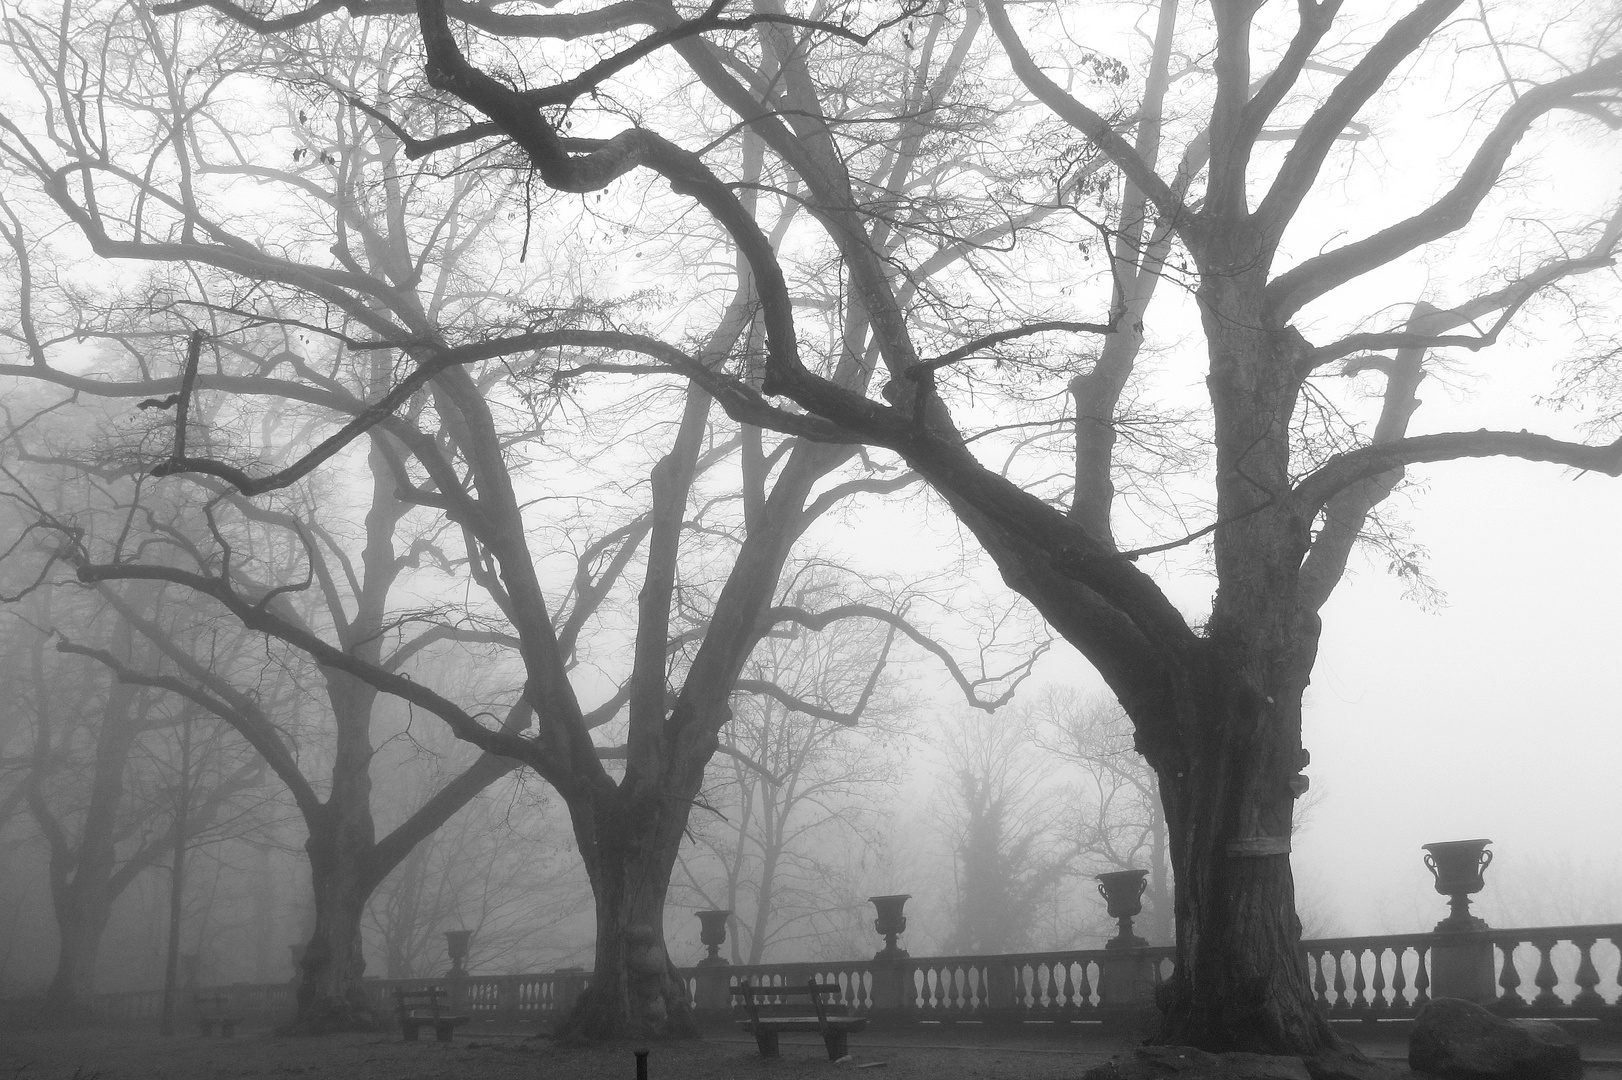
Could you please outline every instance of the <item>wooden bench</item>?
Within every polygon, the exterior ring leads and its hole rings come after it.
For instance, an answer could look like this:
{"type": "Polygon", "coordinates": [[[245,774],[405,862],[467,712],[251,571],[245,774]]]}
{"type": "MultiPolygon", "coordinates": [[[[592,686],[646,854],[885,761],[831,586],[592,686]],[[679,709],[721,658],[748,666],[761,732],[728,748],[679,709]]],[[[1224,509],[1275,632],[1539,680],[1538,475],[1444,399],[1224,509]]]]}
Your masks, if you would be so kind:
{"type": "Polygon", "coordinates": [[[437,986],[416,990],[395,989],[396,1012],[405,1041],[417,1041],[419,1027],[432,1025],[438,1042],[449,1042],[456,1027],[469,1021],[469,1015],[450,1015],[446,1001],[448,993],[437,986]]]}
{"type": "Polygon", "coordinates": [[[242,1019],[235,1014],[226,995],[217,993],[215,994],[197,994],[192,997],[201,1036],[205,1038],[213,1037],[214,1027],[218,1024],[222,1038],[234,1038],[235,1025],[242,1019]]]}
{"type": "Polygon", "coordinates": [[[824,995],[841,995],[841,988],[834,984],[819,984],[813,976],[804,987],[782,986],[752,986],[747,979],[741,979],[731,993],[740,1000],[749,1017],[737,1021],[738,1025],[753,1033],[762,1057],[780,1057],[778,1038],[780,1032],[817,1032],[823,1037],[830,1060],[837,1061],[847,1056],[847,1034],[866,1028],[867,1018],[850,1015],[848,1007],[841,1001],[824,1002],[824,995]],[[784,1001],[757,1001],[757,998],[781,999],[791,997],[808,998],[803,1004],[784,1001]]]}

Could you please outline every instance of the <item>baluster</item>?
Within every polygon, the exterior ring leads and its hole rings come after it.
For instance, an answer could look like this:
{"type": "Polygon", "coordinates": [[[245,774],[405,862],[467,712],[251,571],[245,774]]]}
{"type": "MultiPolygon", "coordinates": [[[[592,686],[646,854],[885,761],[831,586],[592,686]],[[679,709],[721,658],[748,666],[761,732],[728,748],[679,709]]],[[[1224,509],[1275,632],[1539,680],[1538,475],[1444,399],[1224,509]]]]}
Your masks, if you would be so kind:
{"type": "Polygon", "coordinates": [[[1370,1019],[1376,1019],[1387,1011],[1388,1003],[1385,994],[1386,982],[1383,963],[1386,949],[1380,945],[1371,950],[1373,957],[1372,990],[1370,1006],[1371,1015],[1370,1019]]]}
{"type": "Polygon", "coordinates": [[[1013,995],[1012,1004],[1017,1010],[1024,1010],[1035,1003],[1027,1001],[1025,975],[1026,965],[1021,963],[1014,965],[1012,991],[1013,995]]]}
{"type": "Polygon", "coordinates": [[[1324,967],[1325,953],[1320,950],[1311,959],[1313,970],[1313,985],[1316,1001],[1320,1011],[1327,1012],[1329,1007],[1327,996],[1327,984],[1324,973],[1324,967]]]}
{"type": "Polygon", "coordinates": [[[1406,954],[1408,947],[1404,945],[1400,945],[1393,948],[1394,958],[1394,967],[1391,983],[1391,1005],[1394,1010],[1406,1010],[1408,1003],[1404,992],[1407,986],[1404,968],[1406,954]]]}
{"type": "Polygon", "coordinates": [[[1417,960],[1416,975],[1414,984],[1416,993],[1413,1005],[1416,1011],[1421,1008],[1430,1001],[1428,991],[1430,980],[1428,971],[1429,957],[1429,947],[1422,945],[1416,947],[1417,960]]]}
{"type": "Polygon", "coordinates": [[[1597,939],[1591,936],[1573,937],[1572,942],[1580,950],[1580,959],[1574,980],[1579,989],[1572,1003],[1574,1007],[1587,1011],[1592,1011],[1605,1005],[1603,997],[1597,992],[1596,988],[1600,980],[1590,952],[1597,939]]]}
{"type": "Polygon", "coordinates": [[[1533,982],[1539,987],[1539,992],[1533,999],[1534,1006],[1545,1008],[1558,1007],[1566,1003],[1553,991],[1558,982],[1558,976],[1552,962],[1552,951],[1557,939],[1549,938],[1534,939],[1532,943],[1540,952],[1540,962],[1533,982]]]}
{"type": "Polygon", "coordinates": [[[1358,947],[1349,950],[1352,966],[1353,975],[1352,986],[1353,993],[1352,1000],[1352,1009],[1358,1013],[1369,1009],[1369,1002],[1366,995],[1366,984],[1363,967],[1364,948],[1358,947]]]}
{"type": "Polygon", "coordinates": [[[1519,945],[1519,941],[1507,940],[1499,940],[1497,944],[1502,960],[1498,984],[1503,991],[1498,1000],[1498,1007],[1505,1012],[1519,1012],[1526,1008],[1527,1004],[1518,989],[1522,982],[1514,957],[1514,952],[1519,945]]]}
{"type": "Polygon", "coordinates": [[[1093,992],[1089,973],[1090,961],[1084,960],[1079,964],[1080,974],[1080,984],[1077,1004],[1083,1011],[1093,1007],[1093,992]]]}
{"type": "Polygon", "coordinates": [[[954,966],[948,969],[947,977],[948,981],[947,986],[946,1005],[949,1011],[955,1014],[962,1010],[965,996],[966,972],[960,967],[954,966]]]}
{"type": "MultiPolygon", "coordinates": [[[[1618,961],[1616,981],[1618,985],[1619,991],[1622,991],[1622,937],[1614,936],[1609,939],[1618,954],[1618,961]]],[[[1615,1004],[1618,1011],[1622,1013],[1622,992],[1619,992],[1615,1004]]]]}
{"type": "MultiPolygon", "coordinates": [[[[1066,962],[1063,966],[1064,972],[1061,995],[1061,1004],[1064,1009],[1068,1010],[1076,1006],[1075,995],[1075,985],[1072,978],[1072,965],[1066,962]]],[[[1083,978],[1085,982],[1085,964],[1083,964],[1083,978]]]]}
{"type": "Polygon", "coordinates": [[[1343,969],[1343,951],[1337,950],[1332,953],[1335,966],[1335,972],[1333,982],[1336,1000],[1332,1010],[1336,1012],[1350,1011],[1350,1004],[1346,991],[1347,987],[1343,969]]]}

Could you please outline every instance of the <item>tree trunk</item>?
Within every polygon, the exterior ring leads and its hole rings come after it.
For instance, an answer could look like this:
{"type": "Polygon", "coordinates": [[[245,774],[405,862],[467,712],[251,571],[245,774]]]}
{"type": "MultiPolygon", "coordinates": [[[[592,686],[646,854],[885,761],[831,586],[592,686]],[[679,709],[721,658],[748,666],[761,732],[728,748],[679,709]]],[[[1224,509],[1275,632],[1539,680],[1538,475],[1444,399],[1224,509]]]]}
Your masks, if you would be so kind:
{"type": "Polygon", "coordinates": [[[103,889],[75,889],[73,895],[55,905],[59,942],[57,969],[44,997],[47,1008],[53,1014],[72,1016],[87,1012],[93,993],[100,944],[110,915],[111,899],[103,889]]]}
{"type": "Polygon", "coordinates": [[[618,788],[592,790],[587,796],[568,798],[579,844],[593,888],[597,923],[594,967],[589,987],[555,1033],[565,1040],[696,1036],[687,987],[669,957],[662,929],[666,896],[691,804],[701,784],[706,753],[694,764],[691,756],[672,763],[642,784],[629,775],[618,788]]]}
{"type": "Polygon", "coordinates": [[[1160,1041],[1217,1052],[1240,1051],[1311,1056],[1340,1046],[1317,1008],[1300,939],[1289,853],[1290,825],[1300,753],[1300,703],[1305,677],[1260,695],[1244,689],[1211,696],[1182,755],[1183,768],[1158,762],[1176,886],[1177,970],[1159,998],[1165,1017],[1160,1041]]]}
{"type": "Polygon", "coordinates": [[[170,880],[163,1008],[160,1019],[160,1034],[167,1037],[174,1035],[178,979],[180,938],[184,904],[185,880],[185,857],[188,843],[191,761],[191,720],[186,720],[182,725],[180,736],[181,759],[179,765],[173,829],[174,837],[170,880]]]}
{"type": "MultiPolygon", "coordinates": [[[[306,847],[310,862],[315,913],[314,928],[302,958],[295,1019],[287,1030],[292,1033],[313,1034],[345,1030],[374,1030],[380,1025],[363,991],[361,980],[366,968],[362,949],[362,916],[372,888],[367,878],[372,829],[370,812],[348,814],[348,823],[335,813],[311,831],[306,847]]],[[[326,807],[330,813],[338,802],[336,798],[326,807]]]]}
{"type": "MultiPolygon", "coordinates": [[[[93,993],[99,949],[115,898],[134,874],[119,872],[115,838],[120,805],[124,800],[124,771],[136,737],[133,715],[136,695],[134,689],[115,682],[110,687],[97,734],[95,763],[89,800],[77,845],[71,845],[38,788],[32,789],[29,800],[32,812],[51,842],[51,894],[59,934],[58,967],[45,997],[48,1007],[65,1015],[87,1010],[93,993]]],[[[36,680],[42,694],[49,692],[42,676],[36,680]]],[[[128,649],[127,631],[121,644],[128,649]]]]}

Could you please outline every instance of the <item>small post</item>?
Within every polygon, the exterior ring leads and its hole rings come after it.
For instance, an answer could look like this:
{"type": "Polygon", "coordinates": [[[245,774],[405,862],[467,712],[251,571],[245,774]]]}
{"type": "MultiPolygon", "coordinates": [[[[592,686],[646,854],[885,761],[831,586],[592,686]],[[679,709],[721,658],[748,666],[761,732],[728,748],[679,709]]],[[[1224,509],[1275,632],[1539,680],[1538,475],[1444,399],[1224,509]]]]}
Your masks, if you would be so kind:
{"type": "Polygon", "coordinates": [[[447,981],[450,1007],[458,1013],[466,1010],[467,980],[466,960],[468,956],[472,931],[465,929],[444,931],[444,935],[447,943],[447,951],[452,966],[446,977],[447,981]]]}
{"type": "Polygon", "coordinates": [[[986,989],[986,1003],[991,1023],[997,1026],[1008,1027],[1016,1026],[1023,1020],[1023,1001],[1016,999],[1016,984],[1020,974],[1015,965],[1002,958],[992,958],[985,967],[986,989]]]}
{"type": "Polygon", "coordinates": [[[553,1006],[560,1016],[568,1014],[586,989],[587,982],[586,971],[583,967],[570,966],[555,969],[553,973],[553,1006]]]}

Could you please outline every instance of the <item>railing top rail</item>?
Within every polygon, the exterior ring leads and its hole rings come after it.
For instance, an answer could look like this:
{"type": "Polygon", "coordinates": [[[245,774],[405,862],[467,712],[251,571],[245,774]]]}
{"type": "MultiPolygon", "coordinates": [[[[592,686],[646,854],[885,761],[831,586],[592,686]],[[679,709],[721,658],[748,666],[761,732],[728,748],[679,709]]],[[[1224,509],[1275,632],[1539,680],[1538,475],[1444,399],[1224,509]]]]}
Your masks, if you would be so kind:
{"type": "MultiPolygon", "coordinates": [[[[967,964],[982,964],[993,961],[1019,964],[1100,960],[1118,955],[1122,950],[1100,949],[1046,950],[1007,954],[976,954],[912,957],[909,961],[915,965],[967,964]]],[[[1174,946],[1160,945],[1130,950],[1133,954],[1151,957],[1172,957],[1175,952],[1174,946]]]]}
{"type": "MultiPolygon", "coordinates": [[[[1481,930],[1469,930],[1445,932],[1447,937],[1454,940],[1462,936],[1477,935],[1488,940],[1499,941],[1507,940],[1528,941],[1535,939],[1571,939],[1575,937],[1614,938],[1622,937],[1622,923],[1608,923],[1524,928],[1503,928],[1491,927],[1481,930]]],[[[1303,939],[1302,944],[1304,948],[1324,950],[1336,949],[1426,945],[1435,941],[1439,933],[1432,931],[1311,939],[1303,939]]]]}
{"type": "Polygon", "coordinates": [[[1398,946],[1411,947],[1429,945],[1436,936],[1430,932],[1410,932],[1397,934],[1364,935],[1311,939],[1302,939],[1301,946],[1308,950],[1340,950],[1356,948],[1387,947],[1398,946]]]}
{"type": "MultiPolygon", "coordinates": [[[[727,974],[747,975],[792,973],[801,974],[810,974],[821,971],[865,971],[875,962],[870,959],[848,960],[768,962],[756,965],[726,965],[717,969],[727,974]]],[[[682,973],[688,975],[718,970],[713,967],[700,967],[695,965],[678,968],[682,973]]]]}
{"type": "Polygon", "coordinates": [[[1532,938],[1550,938],[1569,939],[1575,937],[1622,938],[1622,922],[1600,924],[1582,924],[1559,926],[1515,928],[1504,928],[1490,927],[1484,932],[1490,936],[1499,937],[1518,937],[1522,940],[1528,940],[1532,938]]]}

